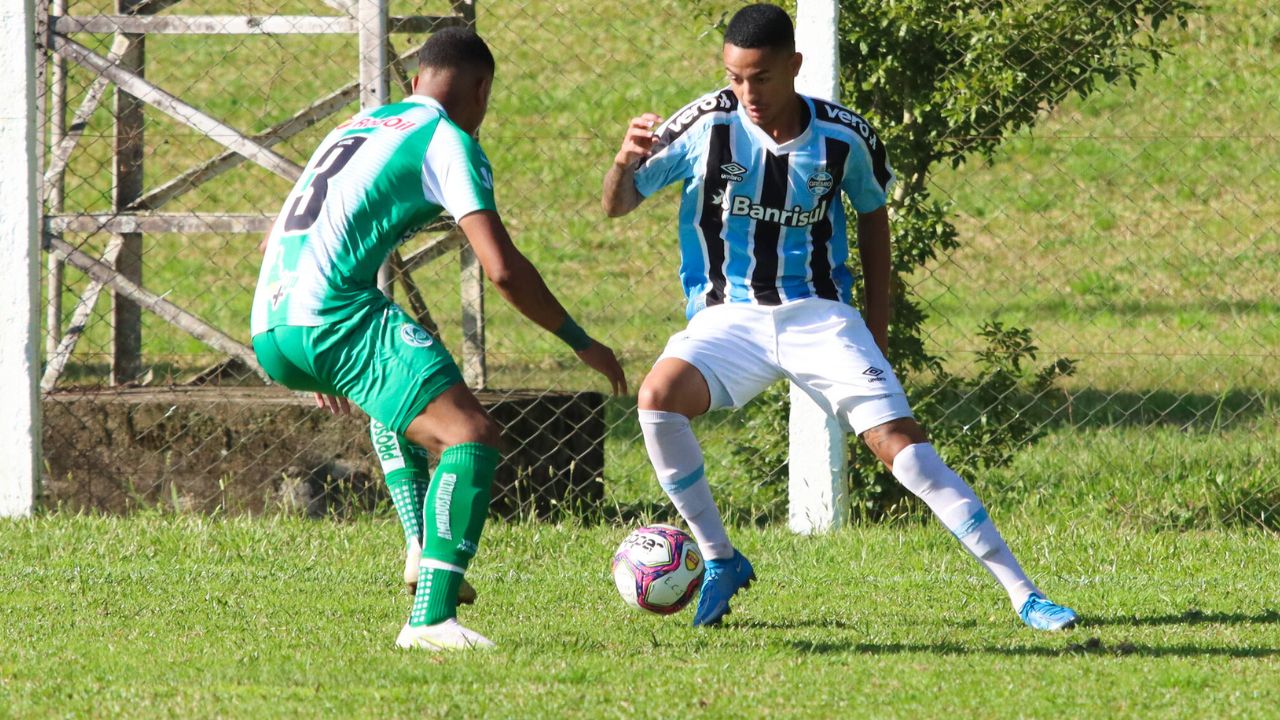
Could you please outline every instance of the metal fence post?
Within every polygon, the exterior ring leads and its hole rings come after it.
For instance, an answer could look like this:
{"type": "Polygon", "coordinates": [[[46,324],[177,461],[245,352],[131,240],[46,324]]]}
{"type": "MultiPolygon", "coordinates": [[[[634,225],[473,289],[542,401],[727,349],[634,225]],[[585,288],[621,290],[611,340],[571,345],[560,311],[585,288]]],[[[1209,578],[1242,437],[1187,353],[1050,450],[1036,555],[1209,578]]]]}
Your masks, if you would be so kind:
{"type": "MultiPolygon", "coordinates": [[[[144,103],[118,86],[115,91],[115,121],[112,208],[116,213],[124,211],[144,192],[144,103]]],[[[135,303],[113,290],[112,295],[112,347],[111,382],[116,385],[136,380],[142,372],[141,343],[141,308],[135,303]]],[[[120,247],[115,264],[116,269],[129,280],[141,286],[143,273],[143,235],[139,231],[118,234],[120,247]]],[[[130,43],[116,64],[124,69],[145,77],[145,34],[126,35],[130,43]]],[[[123,16],[148,9],[138,0],[116,0],[116,11],[123,16]]]]}

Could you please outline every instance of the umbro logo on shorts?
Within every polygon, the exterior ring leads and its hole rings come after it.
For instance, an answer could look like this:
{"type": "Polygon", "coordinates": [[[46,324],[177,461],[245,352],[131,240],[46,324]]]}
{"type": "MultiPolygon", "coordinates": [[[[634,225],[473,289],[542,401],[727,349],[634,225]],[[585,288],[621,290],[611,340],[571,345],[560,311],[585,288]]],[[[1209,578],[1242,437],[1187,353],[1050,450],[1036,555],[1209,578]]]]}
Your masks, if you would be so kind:
{"type": "Polygon", "coordinates": [[[871,378],[870,382],[883,382],[886,380],[883,376],[885,371],[870,365],[868,368],[864,370],[862,374],[871,378]]]}
{"type": "Polygon", "coordinates": [[[731,162],[720,166],[721,174],[720,179],[738,182],[742,181],[747,168],[735,162],[731,162]]]}
{"type": "Polygon", "coordinates": [[[400,334],[402,341],[413,347],[425,348],[433,344],[433,338],[423,329],[415,325],[406,324],[401,327],[400,334]]]}

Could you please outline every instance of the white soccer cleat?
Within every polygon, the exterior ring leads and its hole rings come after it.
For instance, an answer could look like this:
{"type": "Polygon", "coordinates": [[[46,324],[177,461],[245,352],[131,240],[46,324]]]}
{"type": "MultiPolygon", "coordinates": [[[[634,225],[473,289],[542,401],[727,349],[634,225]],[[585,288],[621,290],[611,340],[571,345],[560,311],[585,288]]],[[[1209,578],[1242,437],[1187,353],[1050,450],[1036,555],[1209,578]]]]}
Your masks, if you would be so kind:
{"type": "Polygon", "coordinates": [[[456,618],[451,618],[440,623],[426,626],[413,626],[406,624],[402,629],[396,641],[396,645],[401,648],[417,648],[433,651],[483,649],[494,648],[495,644],[480,634],[461,625],[456,618]]]}
{"type": "MultiPolygon", "coordinates": [[[[407,549],[403,577],[408,593],[411,597],[415,596],[419,575],[422,550],[417,541],[412,541],[407,549]]],[[[476,589],[464,578],[461,583],[458,594],[458,603],[466,605],[474,604],[477,598],[476,589]]]]}

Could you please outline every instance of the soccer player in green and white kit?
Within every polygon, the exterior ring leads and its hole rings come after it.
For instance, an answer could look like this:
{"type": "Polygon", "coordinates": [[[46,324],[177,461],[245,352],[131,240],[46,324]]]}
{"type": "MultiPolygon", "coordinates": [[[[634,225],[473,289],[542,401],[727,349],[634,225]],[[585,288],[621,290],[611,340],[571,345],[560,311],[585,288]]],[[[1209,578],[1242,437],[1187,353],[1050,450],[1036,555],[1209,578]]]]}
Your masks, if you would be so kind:
{"type": "Polygon", "coordinates": [[[253,345],[260,363],[273,380],[292,389],[315,392],[318,403],[334,412],[349,411],[348,398],[370,416],[394,503],[404,526],[411,560],[422,548],[415,593],[412,612],[396,641],[399,646],[437,650],[493,646],[488,639],[458,623],[455,611],[466,568],[477,550],[499,454],[499,429],[468,389],[448,352],[375,287],[378,269],[407,233],[446,212],[456,219],[491,282],[521,313],[567,342],[585,364],[607,377],[615,394],[626,393],[626,378],[611,349],[591,339],[568,315],[531,264],[514,246],[494,206],[492,168],[474,136],[486,113],[495,65],[486,43],[472,31],[454,28],[437,32],[423,45],[411,96],[398,103],[361,112],[329,133],[311,158],[269,233],[252,312],[253,345]],[[440,458],[429,485],[421,447],[440,458]],[[394,454],[385,447],[387,433],[395,447],[394,454]]]}

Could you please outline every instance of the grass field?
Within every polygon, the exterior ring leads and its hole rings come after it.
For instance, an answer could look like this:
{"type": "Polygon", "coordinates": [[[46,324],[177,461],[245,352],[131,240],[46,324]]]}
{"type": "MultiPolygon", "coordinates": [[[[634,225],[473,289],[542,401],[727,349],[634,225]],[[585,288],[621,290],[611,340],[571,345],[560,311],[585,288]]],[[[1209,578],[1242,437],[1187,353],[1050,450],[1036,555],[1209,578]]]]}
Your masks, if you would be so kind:
{"type": "Polygon", "coordinates": [[[351,524],[294,520],[240,521],[144,516],[127,519],[56,517],[0,524],[0,580],[7,589],[0,607],[0,714],[6,717],[139,716],[198,717],[927,717],[1271,717],[1280,693],[1272,678],[1280,668],[1280,587],[1274,572],[1280,553],[1275,537],[1255,531],[1180,533],[1128,530],[1083,519],[1037,523],[1020,514],[1005,530],[1038,583],[1082,612],[1086,625],[1059,635],[1038,634],[1021,626],[996,588],[949,537],[932,525],[863,527],[815,540],[776,530],[738,530],[736,539],[755,562],[762,580],[738,601],[724,628],[694,632],[687,613],[665,619],[635,614],[621,606],[608,574],[608,560],[621,529],[498,524],[490,527],[471,574],[482,600],[462,617],[499,643],[493,653],[443,656],[397,651],[391,644],[409,606],[398,580],[400,531],[394,521],[367,519],[351,524]]]}

